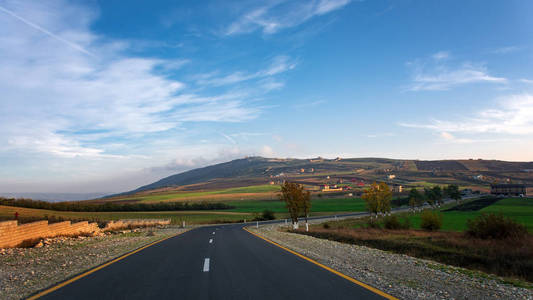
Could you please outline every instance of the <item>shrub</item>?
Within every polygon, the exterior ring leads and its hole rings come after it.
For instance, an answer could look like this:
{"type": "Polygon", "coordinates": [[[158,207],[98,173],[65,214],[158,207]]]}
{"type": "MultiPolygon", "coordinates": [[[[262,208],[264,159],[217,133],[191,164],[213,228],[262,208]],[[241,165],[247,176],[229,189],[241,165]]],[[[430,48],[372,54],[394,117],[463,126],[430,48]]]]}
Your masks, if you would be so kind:
{"type": "Polygon", "coordinates": [[[331,226],[327,223],[324,223],[323,226],[324,229],[329,229],[330,227],[331,226]]]}
{"type": "Polygon", "coordinates": [[[404,222],[402,223],[397,216],[393,215],[392,216],[388,216],[384,218],[384,228],[387,229],[397,230],[400,229],[409,229],[410,227],[410,222],[408,218],[405,218],[404,222]]]}
{"type": "Polygon", "coordinates": [[[275,219],[275,215],[273,211],[267,209],[262,212],[262,216],[263,220],[273,220],[275,219]]]}
{"type": "Polygon", "coordinates": [[[381,227],[379,223],[380,222],[376,222],[378,221],[372,218],[370,218],[367,223],[367,227],[370,228],[375,228],[380,229],[381,227]]]}
{"type": "Polygon", "coordinates": [[[516,239],[525,237],[527,234],[527,230],[525,226],[516,222],[509,218],[505,218],[502,214],[484,214],[484,213],[472,220],[467,220],[467,228],[466,233],[471,236],[483,239],[501,239],[514,238],[516,239]]]}
{"type": "Polygon", "coordinates": [[[401,229],[402,224],[400,222],[397,217],[398,216],[393,215],[392,216],[388,216],[384,218],[384,225],[385,229],[401,229]]]}
{"type": "Polygon", "coordinates": [[[440,229],[442,225],[442,215],[439,214],[435,212],[428,210],[426,210],[422,212],[421,217],[421,228],[430,231],[435,231],[440,229]]]}

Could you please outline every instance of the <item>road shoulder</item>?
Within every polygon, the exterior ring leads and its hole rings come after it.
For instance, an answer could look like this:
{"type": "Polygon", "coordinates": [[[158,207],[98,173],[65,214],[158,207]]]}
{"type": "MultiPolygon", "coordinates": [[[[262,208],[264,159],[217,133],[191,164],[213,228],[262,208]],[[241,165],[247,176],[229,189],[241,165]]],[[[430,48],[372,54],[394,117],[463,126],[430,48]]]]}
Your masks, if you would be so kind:
{"type": "Polygon", "coordinates": [[[251,226],[249,229],[281,245],[315,260],[322,264],[401,299],[533,299],[530,290],[500,283],[492,279],[481,276],[464,269],[445,265],[430,261],[387,252],[362,246],[352,245],[321,239],[303,235],[279,231],[279,225],[270,225],[257,228],[251,226]]]}

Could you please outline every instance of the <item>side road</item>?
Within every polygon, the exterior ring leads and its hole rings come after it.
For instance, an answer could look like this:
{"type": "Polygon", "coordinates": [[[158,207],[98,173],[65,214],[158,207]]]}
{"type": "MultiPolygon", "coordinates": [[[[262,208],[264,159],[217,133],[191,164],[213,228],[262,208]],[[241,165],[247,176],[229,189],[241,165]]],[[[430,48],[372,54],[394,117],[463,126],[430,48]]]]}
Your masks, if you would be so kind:
{"type": "Polygon", "coordinates": [[[497,277],[475,272],[430,261],[361,246],[345,244],[298,234],[279,231],[281,225],[268,225],[257,228],[251,225],[248,229],[270,240],[313,259],[329,267],[390,294],[403,299],[533,299],[531,290],[520,288],[505,284],[497,277]]]}

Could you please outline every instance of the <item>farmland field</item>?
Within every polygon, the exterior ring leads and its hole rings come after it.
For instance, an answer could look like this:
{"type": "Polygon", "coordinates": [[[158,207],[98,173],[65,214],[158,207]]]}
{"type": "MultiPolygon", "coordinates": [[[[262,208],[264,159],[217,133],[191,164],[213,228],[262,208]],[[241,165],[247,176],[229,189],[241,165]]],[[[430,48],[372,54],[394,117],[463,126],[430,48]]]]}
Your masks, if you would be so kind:
{"type": "Polygon", "coordinates": [[[255,185],[257,186],[238,187],[219,190],[209,191],[181,192],[170,193],[150,195],[137,195],[137,196],[114,199],[112,201],[125,200],[145,202],[162,202],[185,201],[208,201],[231,200],[243,198],[253,198],[251,199],[261,198],[265,199],[272,198],[281,188],[277,185],[255,185]]]}
{"type": "MultiPolygon", "coordinates": [[[[359,198],[333,198],[329,199],[313,199],[312,202],[311,213],[323,212],[350,212],[365,211],[365,202],[359,198]]],[[[287,211],[284,203],[279,200],[257,201],[248,201],[237,201],[225,202],[229,205],[235,206],[237,208],[228,210],[228,211],[241,212],[261,212],[266,209],[270,210],[277,213],[286,213],[287,211]]]]}
{"type": "Polygon", "coordinates": [[[248,218],[250,219],[251,214],[245,213],[221,211],[174,211],[152,212],[68,212],[26,208],[5,206],[0,206],[0,220],[12,220],[15,212],[18,212],[20,220],[33,220],[42,219],[47,216],[50,217],[61,218],[69,220],[78,220],[103,221],[125,219],[151,219],[155,218],[170,219],[173,224],[179,224],[183,221],[189,223],[205,223],[228,222],[236,221],[248,218]]]}
{"type": "MultiPolygon", "coordinates": [[[[443,211],[443,224],[441,230],[446,231],[464,231],[466,228],[467,220],[472,219],[483,213],[500,213],[526,226],[530,232],[533,232],[533,199],[529,198],[504,198],[495,203],[476,211],[443,211]]],[[[420,214],[409,217],[414,228],[420,228],[420,214]]]]}

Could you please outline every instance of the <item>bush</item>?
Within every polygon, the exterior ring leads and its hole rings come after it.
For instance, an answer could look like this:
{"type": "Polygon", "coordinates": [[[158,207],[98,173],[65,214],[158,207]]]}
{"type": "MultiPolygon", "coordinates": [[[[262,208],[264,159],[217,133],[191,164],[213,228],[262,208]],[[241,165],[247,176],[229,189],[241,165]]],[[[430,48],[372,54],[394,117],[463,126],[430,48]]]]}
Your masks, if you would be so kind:
{"type": "Polygon", "coordinates": [[[329,223],[324,223],[323,226],[324,229],[329,229],[330,227],[329,223]]]}
{"type": "Polygon", "coordinates": [[[380,227],[379,221],[378,223],[377,220],[370,218],[367,223],[367,227],[370,228],[372,228],[381,229],[381,225],[380,227]]]}
{"type": "Polygon", "coordinates": [[[275,219],[275,215],[273,211],[267,209],[263,211],[262,216],[263,220],[273,220],[275,219]]]}
{"type": "Polygon", "coordinates": [[[467,228],[466,233],[471,236],[483,239],[502,239],[513,238],[517,239],[525,237],[528,233],[525,226],[516,222],[509,218],[505,218],[502,214],[484,214],[484,213],[472,220],[467,220],[467,228]]]}
{"type": "Polygon", "coordinates": [[[439,214],[435,212],[428,210],[426,210],[422,212],[421,217],[421,228],[430,231],[436,231],[440,229],[442,225],[442,215],[439,214]]]}
{"type": "Polygon", "coordinates": [[[409,229],[410,227],[410,223],[408,218],[405,218],[404,222],[402,223],[397,216],[393,215],[392,216],[388,216],[384,218],[384,228],[387,229],[397,230],[402,229],[409,229]]]}

